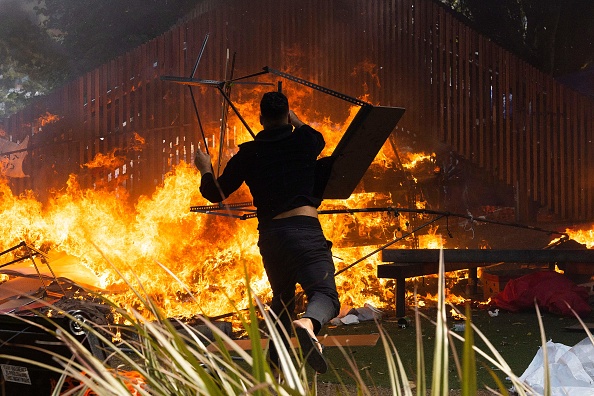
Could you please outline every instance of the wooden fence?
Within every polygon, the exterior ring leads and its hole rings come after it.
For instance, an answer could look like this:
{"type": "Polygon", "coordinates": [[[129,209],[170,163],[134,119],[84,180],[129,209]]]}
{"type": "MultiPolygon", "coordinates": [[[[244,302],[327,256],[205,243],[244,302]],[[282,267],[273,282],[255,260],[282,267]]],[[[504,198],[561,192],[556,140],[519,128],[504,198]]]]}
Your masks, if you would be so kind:
{"type": "MultiPolygon", "coordinates": [[[[195,77],[222,80],[229,69],[228,52],[235,55],[234,76],[251,74],[268,65],[343,93],[383,105],[405,107],[407,111],[394,135],[414,135],[430,149],[436,142],[448,145],[476,166],[515,189],[521,212],[525,214],[533,201],[563,218],[578,221],[594,220],[594,199],[593,100],[571,91],[470,28],[436,0],[331,0],[271,1],[204,0],[190,17],[163,35],[85,74],[2,122],[7,137],[16,142],[31,136],[30,150],[24,166],[29,178],[11,180],[11,186],[17,193],[30,188],[42,197],[51,188],[62,188],[69,174],[78,174],[84,188],[106,183],[118,184],[129,191],[132,197],[151,193],[175,163],[191,160],[201,138],[188,87],[159,79],[161,75],[189,76],[206,34],[210,38],[195,77]]],[[[195,89],[201,119],[210,141],[216,142],[221,116],[221,97],[216,89],[195,89]]],[[[336,117],[344,113],[343,104],[312,94],[315,107],[336,117]]],[[[236,88],[234,99],[249,98],[250,88],[236,88]]]]}

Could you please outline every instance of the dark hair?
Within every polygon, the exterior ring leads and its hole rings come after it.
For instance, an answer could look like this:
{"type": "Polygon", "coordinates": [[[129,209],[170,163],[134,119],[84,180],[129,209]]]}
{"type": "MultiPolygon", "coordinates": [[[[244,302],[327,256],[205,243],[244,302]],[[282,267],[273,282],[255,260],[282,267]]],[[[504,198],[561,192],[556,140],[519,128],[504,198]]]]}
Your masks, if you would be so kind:
{"type": "Polygon", "coordinates": [[[275,91],[264,93],[260,103],[260,108],[261,114],[264,118],[275,120],[288,114],[289,110],[289,106],[287,97],[283,93],[275,91]]]}

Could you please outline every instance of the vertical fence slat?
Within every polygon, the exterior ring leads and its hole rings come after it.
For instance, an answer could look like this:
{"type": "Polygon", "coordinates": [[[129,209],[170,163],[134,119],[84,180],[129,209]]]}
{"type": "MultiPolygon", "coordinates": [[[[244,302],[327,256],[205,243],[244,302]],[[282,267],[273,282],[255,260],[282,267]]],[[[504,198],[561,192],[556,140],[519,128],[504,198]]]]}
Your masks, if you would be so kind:
{"type": "Polygon", "coordinates": [[[594,216],[594,185],[592,181],[594,165],[594,155],[591,154],[594,146],[594,104],[592,100],[588,98],[588,103],[584,112],[584,120],[583,122],[585,131],[587,148],[588,148],[584,156],[584,160],[587,164],[586,168],[586,172],[584,175],[584,181],[587,187],[587,192],[585,200],[588,206],[586,214],[586,219],[592,219],[594,216]]]}
{"type": "Polygon", "coordinates": [[[486,146],[485,148],[487,169],[494,178],[498,178],[497,169],[497,160],[496,129],[496,123],[497,119],[496,110],[496,60],[497,58],[495,49],[492,41],[488,40],[485,53],[487,60],[486,66],[488,75],[487,76],[488,89],[486,98],[487,104],[486,109],[486,134],[485,132],[486,146]]]}
{"type": "Polygon", "coordinates": [[[583,147],[586,143],[582,122],[581,112],[583,111],[582,102],[577,94],[574,97],[574,102],[572,105],[573,112],[574,128],[576,131],[574,138],[574,143],[575,157],[574,166],[578,171],[578,173],[575,190],[574,203],[574,213],[577,219],[586,219],[586,205],[580,205],[580,203],[583,199],[583,193],[585,188],[584,179],[584,166],[583,147]]]}
{"type": "Polygon", "coordinates": [[[436,100],[436,104],[438,108],[437,117],[438,121],[437,125],[436,136],[437,140],[442,142],[445,141],[445,110],[446,104],[445,91],[446,93],[445,84],[445,53],[444,49],[445,45],[444,39],[445,21],[445,16],[443,8],[439,8],[437,12],[436,43],[435,65],[436,71],[436,80],[435,80],[437,95],[436,100]]]}
{"type": "Polygon", "coordinates": [[[488,68],[486,62],[486,58],[485,37],[481,35],[478,39],[477,74],[477,87],[476,96],[478,123],[477,127],[478,139],[477,145],[478,161],[476,163],[479,167],[484,169],[486,166],[486,141],[485,136],[487,132],[486,127],[485,129],[486,118],[489,113],[486,108],[488,101],[487,89],[489,85],[488,80],[488,68]]]}
{"type": "Polygon", "coordinates": [[[575,128],[577,131],[575,138],[576,161],[576,165],[579,170],[579,174],[577,182],[576,195],[575,199],[576,211],[579,219],[587,219],[586,211],[587,213],[586,205],[581,205],[585,197],[584,193],[587,187],[585,181],[586,172],[585,167],[586,165],[584,147],[587,143],[584,131],[583,118],[583,112],[584,108],[582,98],[576,94],[575,97],[575,105],[574,112],[575,128]]]}
{"type": "Polygon", "coordinates": [[[512,115],[510,111],[511,108],[510,103],[510,81],[511,67],[510,53],[507,51],[502,51],[503,56],[502,65],[502,75],[503,84],[501,97],[500,97],[503,114],[503,121],[502,125],[503,131],[503,141],[501,145],[503,162],[501,163],[502,179],[509,185],[515,187],[512,179],[511,178],[512,155],[511,150],[512,145],[511,130],[511,121],[512,115]]]}
{"type": "Polygon", "coordinates": [[[537,121],[535,126],[535,130],[537,135],[538,153],[538,161],[536,167],[538,170],[538,183],[536,186],[539,198],[538,202],[545,207],[547,206],[547,191],[545,181],[545,175],[546,159],[545,155],[546,149],[546,117],[545,96],[546,89],[544,85],[544,79],[542,74],[536,73],[537,94],[537,121]]]}
{"type": "Polygon", "coordinates": [[[471,45],[473,44],[473,36],[470,30],[467,26],[462,26],[464,44],[463,57],[462,57],[464,65],[464,109],[463,113],[464,121],[464,128],[466,132],[465,155],[471,161],[477,161],[474,157],[474,146],[475,136],[473,132],[474,130],[474,123],[470,123],[474,115],[474,105],[471,105],[471,96],[473,88],[472,83],[472,68],[474,67],[473,56],[471,49],[471,45]]]}
{"type": "Polygon", "coordinates": [[[543,110],[544,116],[544,135],[543,139],[545,143],[544,148],[545,161],[543,164],[543,170],[546,176],[545,177],[546,205],[551,211],[554,210],[553,204],[554,204],[553,198],[554,162],[553,119],[553,113],[554,95],[552,91],[552,80],[547,77],[549,76],[543,76],[543,78],[545,89],[545,98],[543,110]]]}

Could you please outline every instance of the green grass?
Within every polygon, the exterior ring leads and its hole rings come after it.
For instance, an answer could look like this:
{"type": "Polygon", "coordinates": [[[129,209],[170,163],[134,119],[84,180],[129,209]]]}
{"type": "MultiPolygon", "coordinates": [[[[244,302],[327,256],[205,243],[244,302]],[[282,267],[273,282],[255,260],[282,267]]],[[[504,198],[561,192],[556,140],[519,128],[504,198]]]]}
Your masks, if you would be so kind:
{"type": "MultiPolygon", "coordinates": [[[[498,350],[515,373],[519,375],[526,369],[541,345],[540,331],[536,312],[511,313],[500,310],[498,317],[490,317],[486,310],[472,310],[472,321],[498,350]]],[[[398,324],[397,318],[393,316],[386,316],[381,324],[394,343],[412,380],[416,369],[416,350],[417,346],[414,322],[414,312],[410,312],[411,325],[403,329],[398,324]]],[[[389,382],[385,375],[385,359],[382,345],[375,346],[351,347],[350,351],[358,366],[380,386],[389,386],[389,382]]],[[[569,331],[564,328],[579,323],[575,317],[564,317],[544,312],[542,315],[545,332],[552,341],[572,346],[587,337],[584,331],[569,331]]],[[[435,338],[435,328],[428,319],[422,319],[421,333],[425,352],[425,371],[429,378],[432,374],[432,354],[435,338]]],[[[377,325],[372,322],[364,322],[354,325],[335,327],[326,327],[323,331],[330,335],[359,334],[368,334],[377,333],[377,325]]],[[[478,356],[477,381],[479,388],[485,385],[496,386],[490,375],[482,364],[483,360],[478,356]]],[[[341,353],[334,348],[327,348],[325,353],[331,363],[342,371],[344,364],[341,353]]],[[[450,366],[450,388],[460,388],[458,376],[453,366],[453,359],[450,366]]],[[[485,341],[474,338],[474,344],[481,349],[486,349],[485,341]]],[[[435,317],[435,309],[423,309],[422,313],[431,318],[435,317]]],[[[335,381],[330,373],[319,377],[324,381],[331,382],[335,381]]],[[[458,341],[454,343],[458,352],[462,353],[462,343],[458,341]]],[[[507,384],[505,377],[502,373],[500,378],[507,384]]],[[[455,322],[450,319],[450,329],[455,322]]],[[[499,373],[492,365],[486,365],[499,373]]]]}

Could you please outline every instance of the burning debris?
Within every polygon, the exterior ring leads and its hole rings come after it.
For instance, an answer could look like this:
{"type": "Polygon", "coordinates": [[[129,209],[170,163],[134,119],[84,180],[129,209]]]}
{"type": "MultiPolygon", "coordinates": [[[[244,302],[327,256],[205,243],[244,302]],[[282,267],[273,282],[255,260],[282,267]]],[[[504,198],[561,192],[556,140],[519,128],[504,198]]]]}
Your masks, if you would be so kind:
{"type": "MultiPolygon", "coordinates": [[[[240,309],[247,306],[246,296],[245,269],[250,279],[250,285],[262,300],[268,301],[269,293],[256,247],[257,231],[254,221],[197,215],[188,211],[189,206],[202,203],[196,193],[199,180],[194,168],[182,163],[165,177],[163,184],[151,197],[142,197],[133,207],[106,189],[82,190],[72,175],[65,190],[56,192],[45,207],[31,195],[14,196],[6,182],[0,183],[0,211],[3,217],[4,231],[0,248],[8,249],[23,241],[48,255],[52,264],[55,256],[68,256],[71,260],[67,273],[60,273],[58,264],[54,265],[57,278],[66,278],[79,285],[90,285],[104,291],[121,307],[139,307],[134,294],[129,291],[122,278],[134,285],[140,285],[168,317],[191,318],[198,314],[214,317],[234,311],[232,300],[240,309]],[[171,280],[174,273],[180,282],[171,280]]],[[[373,192],[356,192],[347,199],[336,202],[326,201],[320,209],[330,211],[338,208],[345,213],[331,213],[320,216],[323,227],[335,245],[333,250],[337,271],[344,271],[347,276],[337,275],[337,285],[345,305],[360,307],[367,303],[382,309],[394,303],[393,281],[377,278],[377,267],[381,261],[374,252],[381,243],[405,236],[422,214],[413,219],[409,214],[384,211],[357,213],[355,209],[398,205],[389,194],[373,192]],[[346,269],[363,257],[365,261],[346,269]]],[[[419,248],[435,248],[453,243],[452,238],[444,238],[442,225],[435,224],[391,246],[409,249],[413,236],[419,248]]],[[[13,281],[20,275],[12,271],[16,263],[2,267],[3,279],[13,281]]],[[[380,158],[396,158],[391,145],[384,145],[380,158]]],[[[427,301],[432,301],[430,279],[426,276],[427,292],[427,301]]],[[[463,273],[453,273],[452,283],[465,277],[463,273]]],[[[6,254],[1,261],[5,264],[17,257],[6,254]]],[[[573,232],[585,234],[592,231],[582,230],[573,232]]]]}
{"type": "Polygon", "coordinates": [[[104,304],[98,297],[97,293],[101,291],[97,285],[99,280],[94,273],[77,268],[78,260],[65,254],[46,254],[33,247],[22,242],[17,245],[0,253],[0,257],[4,258],[10,255],[13,259],[0,266],[0,273],[9,278],[0,285],[0,313],[22,316],[28,316],[39,315],[53,318],[64,317],[66,313],[70,315],[78,315],[98,326],[104,326],[115,323],[110,307],[104,304]]]}

